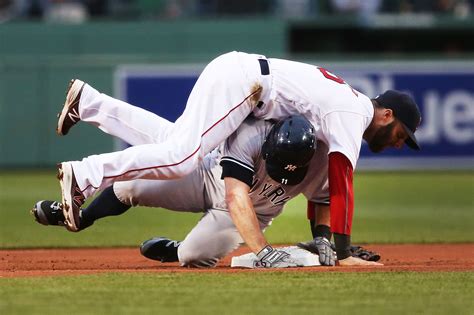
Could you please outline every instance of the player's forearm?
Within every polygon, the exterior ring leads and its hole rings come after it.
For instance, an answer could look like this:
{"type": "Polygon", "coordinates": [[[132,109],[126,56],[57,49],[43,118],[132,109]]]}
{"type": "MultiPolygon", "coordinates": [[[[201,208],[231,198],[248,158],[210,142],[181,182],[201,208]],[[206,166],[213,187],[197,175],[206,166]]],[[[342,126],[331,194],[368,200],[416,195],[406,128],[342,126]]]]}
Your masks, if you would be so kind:
{"type": "Polygon", "coordinates": [[[330,207],[329,205],[317,204],[316,209],[316,225],[321,225],[330,226],[330,207]]]}
{"type": "Polygon", "coordinates": [[[324,237],[329,240],[331,240],[332,234],[330,230],[330,209],[329,205],[323,204],[317,204],[311,201],[308,201],[307,206],[307,215],[310,222],[310,226],[313,238],[318,237],[324,237]]]}
{"type": "Polygon", "coordinates": [[[330,220],[331,232],[336,233],[350,235],[351,233],[353,210],[353,170],[350,162],[341,152],[334,152],[329,154],[329,174],[330,206],[330,220]]]}
{"type": "Polygon", "coordinates": [[[263,235],[252,203],[249,194],[250,187],[242,181],[232,177],[224,177],[224,180],[226,192],[226,202],[232,219],[242,238],[254,253],[258,253],[268,244],[263,235]]]}
{"type": "Polygon", "coordinates": [[[249,248],[256,254],[268,244],[260,228],[255,212],[251,203],[243,197],[235,196],[231,196],[228,200],[228,208],[233,221],[238,231],[249,248]]]}

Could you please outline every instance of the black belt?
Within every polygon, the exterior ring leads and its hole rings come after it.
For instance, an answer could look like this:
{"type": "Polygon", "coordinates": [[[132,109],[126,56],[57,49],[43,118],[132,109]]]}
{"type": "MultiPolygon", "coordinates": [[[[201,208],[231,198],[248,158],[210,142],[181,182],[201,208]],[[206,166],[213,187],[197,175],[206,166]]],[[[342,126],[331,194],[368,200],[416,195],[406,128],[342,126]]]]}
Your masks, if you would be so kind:
{"type": "Polygon", "coordinates": [[[269,75],[270,73],[269,65],[267,59],[258,59],[260,66],[262,76],[263,75],[269,75]]]}
{"type": "MultiPolygon", "coordinates": [[[[260,66],[261,74],[262,75],[269,75],[270,73],[270,71],[268,61],[269,60],[261,58],[259,59],[258,60],[260,66]]],[[[262,101],[259,101],[256,106],[260,109],[264,104],[262,101]]]]}

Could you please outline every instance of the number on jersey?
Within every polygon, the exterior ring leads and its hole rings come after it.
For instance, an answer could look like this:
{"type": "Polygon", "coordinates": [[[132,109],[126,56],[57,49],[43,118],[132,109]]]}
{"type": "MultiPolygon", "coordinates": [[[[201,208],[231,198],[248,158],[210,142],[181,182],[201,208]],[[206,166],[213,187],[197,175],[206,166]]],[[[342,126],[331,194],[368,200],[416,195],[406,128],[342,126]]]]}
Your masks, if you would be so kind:
{"type": "Polygon", "coordinates": [[[344,84],[350,87],[351,91],[355,94],[354,95],[358,97],[358,93],[348,84],[341,78],[333,74],[326,69],[321,67],[318,67],[318,68],[324,76],[325,77],[330,80],[331,80],[340,84],[344,84]]]}

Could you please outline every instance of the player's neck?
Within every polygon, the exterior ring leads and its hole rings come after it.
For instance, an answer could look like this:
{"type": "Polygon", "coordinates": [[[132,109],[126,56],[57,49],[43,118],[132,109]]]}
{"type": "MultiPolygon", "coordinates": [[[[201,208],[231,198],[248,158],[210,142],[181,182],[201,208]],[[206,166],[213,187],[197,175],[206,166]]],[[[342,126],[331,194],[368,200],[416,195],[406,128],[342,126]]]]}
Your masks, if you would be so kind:
{"type": "Polygon", "coordinates": [[[372,104],[374,109],[374,114],[371,122],[364,132],[363,135],[363,139],[368,142],[372,139],[377,129],[376,119],[377,115],[377,108],[374,103],[374,100],[372,100],[372,104]]]}

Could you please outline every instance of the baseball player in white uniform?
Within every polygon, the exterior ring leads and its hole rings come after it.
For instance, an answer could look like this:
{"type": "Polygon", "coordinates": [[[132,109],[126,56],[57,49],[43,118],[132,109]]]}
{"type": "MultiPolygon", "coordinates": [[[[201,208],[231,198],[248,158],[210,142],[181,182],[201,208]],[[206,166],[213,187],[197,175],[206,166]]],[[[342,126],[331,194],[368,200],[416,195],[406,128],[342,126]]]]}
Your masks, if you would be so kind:
{"type": "MultiPolygon", "coordinates": [[[[355,90],[342,79],[322,68],[307,64],[239,52],[232,52],[215,58],[203,71],[192,91],[182,116],[173,124],[162,129],[158,126],[148,126],[156,141],[152,144],[139,145],[117,152],[91,156],[79,161],[59,163],[59,176],[63,198],[65,223],[69,230],[78,230],[80,205],[97,190],[110,186],[113,182],[135,179],[171,179],[185,176],[195,169],[204,156],[234,132],[250,113],[257,118],[278,120],[293,114],[302,114],[314,125],[316,138],[327,146],[329,154],[328,172],[330,192],[331,230],[334,234],[337,255],[341,264],[358,264],[362,262],[351,259],[349,251],[353,209],[352,177],[359,155],[362,138],[367,141],[372,151],[379,152],[388,147],[401,148],[405,142],[412,149],[420,149],[414,134],[421,120],[419,109],[411,97],[404,93],[390,90],[372,100],[355,90]]],[[[99,121],[107,119],[119,119],[124,115],[146,124],[125,107],[112,116],[100,117],[110,98],[78,80],[74,80],[69,88],[64,107],[59,117],[57,133],[64,136],[78,120],[91,121],[95,120],[99,128],[104,128],[99,121]]],[[[234,221],[247,244],[258,254],[267,244],[252,231],[249,215],[243,215],[245,223],[234,221]]],[[[226,197],[229,208],[248,208],[246,202],[239,203],[245,194],[244,187],[236,187],[231,179],[224,183],[238,193],[226,197]]]]}
{"type": "MultiPolygon", "coordinates": [[[[146,257],[162,261],[179,261],[183,266],[202,267],[213,267],[218,260],[231,252],[244,242],[228,209],[225,198],[226,191],[222,177],[236,180],[249,187],[248,195],[258,224],[259,234],[281,213],[286,202],[301,193],[309,200],[322,207],[322,211],[328,212],[329,195],[327,173],[327,146],[321,142],[316,143],[313,126],[302,116],[292,116],[275,125],[271,122],[248,117],[239,127],[223,144],[204,157],[197,169],[190,174],[179,179],[171,180],[137,180],[116,182],[93,201],[91,205],[82,211],[79,230],[87,228],[96,220],[102,217],[121,214],[133,206],[160,207],[176,211],[199,212],[204,211],[204,216],[182,242],[178,243],[165,238],[154,238],[144,243],[141,247],[142,252],[146,257]]],[[[49,201],[39,201],[33,210],[36,220],[40,223],[48,225],[63,225],[64,219],[60,203],[49,201]]],[[[286,253],[267,246],[264,252],[258,255],[263,258],[272,252],[271,257],[264,258],[265,267],[277,267],[296,266],[286,253]]],[[[334,265],[334,256],[329,242],[326,238],[320,245],[319,256],[322,265],[334,265]]],[[[137,108],[149,120],[158,119],[156,123],[163,123],[160,117],[137,108]]],[[[131,124],[126,124],[123,129],[117,129],[116,135],[127,135],[127,130],[131,124]]],[[[139,134],[146,135],[137,125],[139,134]]]]}

